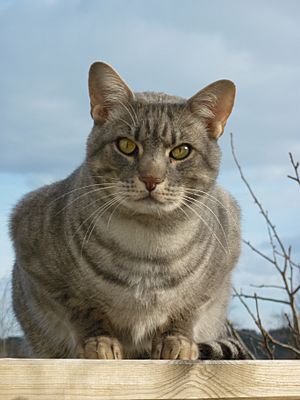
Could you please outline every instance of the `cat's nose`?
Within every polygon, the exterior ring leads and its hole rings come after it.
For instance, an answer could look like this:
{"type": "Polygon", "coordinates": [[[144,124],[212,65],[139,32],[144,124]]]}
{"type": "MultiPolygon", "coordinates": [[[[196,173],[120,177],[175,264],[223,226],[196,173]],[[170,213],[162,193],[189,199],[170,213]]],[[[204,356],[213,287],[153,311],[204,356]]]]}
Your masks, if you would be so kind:
{"type": "Polygon", "coordinates": [[[149,192],[154,190],[156,188],[157,184],[162,182],[163,180],[157,177],[149,176],[139,176],[139,180],[140,180],[144,183],[146,187],[149,192]]]}

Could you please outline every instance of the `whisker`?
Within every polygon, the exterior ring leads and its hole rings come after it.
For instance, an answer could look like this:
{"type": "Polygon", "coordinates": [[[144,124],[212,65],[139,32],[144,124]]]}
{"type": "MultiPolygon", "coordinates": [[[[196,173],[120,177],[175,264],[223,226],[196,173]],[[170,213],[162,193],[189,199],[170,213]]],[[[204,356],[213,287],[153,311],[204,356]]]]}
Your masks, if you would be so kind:
{"type": "Polygon", "coordinates": [[[217,236],[213,230],[204,219],[201,215],[196,212],[192,207],[183,200],[183,204],[194,212],[201,220],[209,230],[218,242],[222,248],[226,255],[227,255],[227,251],[217,236]]]}
{"type": "MultiPolygon", "coordinates": [[[[81,251],[81,258],[82,256],[82,252],[84,248],[84,244],[87,233],[89,232],[86,243],[87,245],[89,240],[96,225],[98,219],[111,207],[117,202],[121,199],[118,198],[118,195],[122,194],[126,194],[126,192],[117,192],[116,194],[115,192],[114,198],[105,203],[99,210],[98,208],[98,212],[96,215],[93,219],[87,230],[87,231],[84,237],[82,246],[81,251]],[[90,228],[94,221],[96,221],[95,222],[91,229],[91,231],[90,228]],[[100,215],[99,213],[100,211],[100,215]]],[[[108,222],[108,226],[109,224],[111,216],[110,217],[108,222]]],[[[116,208],[118,208],[119,204],[116,208]]],[[[115,211],[114,209],[113,213],[115,211]]]]}
{"type": "MultiPolygon", "coordinates": [[[[95,210],[86,218],[84,220],[75,231],[71,237],[72,238],[68,241],[68,245],[70,245],[71,242],[77,233],[80,229],[92,216],[98,212],[99,212],[99,209],[105,205],[109,200],[103,204],[95,210]]],[[[92,204],[93,203],[89,203],[86,207],[92,204]]],[[[113,195],[115,194],[110,194],[113,195]]],[[[108,197],[107,195],[106,197],[108,197]]]]}
{"type": "Polygon", "coordinates": [[[138,117],[136,112],[133,106],[131,105],[133,104],[128,103],[128,105],[130,108],[133,114],[134,114],[136,125],[138,124],[138,117]]]}
{"type": "Polygon", "coordinates": [[[95,204],[100,200],[106,199],[106,198],[114,196],[117,193],[111,193],[109,194],[104,196],[100,195],[102,196],[98,199],[96,199],[91,202],[80,208],[80,210],[83,210],[89,207],[93,204],[95,204]]]}
{"type": "Polygon", "coordinates": [[[83,251],[85,244],[85,240],[87,244],[93,232],[97,222],[98,218],[113,205],[118,201],[117,195],[115,195],[113,199],[111,199],[106,202],[99,208],[98,209],[95,216],[92,220],[84,236],[81,248],[81,259],[83,256],[83,251]]]}
{"type": "Polygon", "coordinates": [[[225,232],[224,228],[220,220],[217,216],[212,210],[211,208],[204,203],[199,201],[198,199],[194,199],[191,197],[187,196],[183,196],[185,200],[189,201],[192,203],[193,203],[201,209],[201,205],[202,206],[209,210],[209,211],[214,217],[221,229],[226,242],[226,245],[229,252],[230,254],[228,239],[227,241],[227,236],[225,232]]]}
{"type": "Polygon", "coordinates": [[[108,220],[107,227],[108,230],[109,228],[110,222],[113,216],[113,215],[117,209],[126,199],[126,196],[123,200],[122,198],[121,201],[116,206],[112,212],[108,220]]]}
{"type": "Polygon", "coordinates": [[[186,217],[190,220],[191,218],[181,206],[179,204],[178,208],[184,213],[186,217]]]}
{"type": "Polygon", "coordinates": [[[111,186],[101,187],[94,190],[91,190],[78,196],[69,203],[67,204],[60,210],[55,214],[56,216],[60,214],[63,211],[81,198],[91,194],[91,193],[100,192],[103,190],[105,190],[111,188],[118,188],[116,187],[118,186],[115,185],[111,186]]]}
{"type": "Polygon", "coordinates": [[[111,184],[115,182],[108,182],[104,183],[100,183],[92,184],[76,188],[75,188],[52,200],[50,202],[48,205],[48,207],[54,202],[76,191],[92,187],[99,186],[111,185],[111,184]]]}
{"type": "MultiPolygon", "coordinates": [[[[118,103],[122,105],[123,107],[128,113],[132,120],[133,124],[133,126],[136,126],[137,124],[137,120],[136,122],[132,114],[128,108],[124,103],[119,100],[118,99],[118,103]]],[[[130,128],[132,128],[131,125],[130,128]]]]}
{"type": "MultiPolygon", "coordinates": [[[[99,178],[103,178],[108,179],[115,180],[119,181],[119,178],[110,177],[109,175],[109,177],[104,175],[89,175],[90,177],[99,178]]],[[[110,182],[105,182],[108,183],[110,182]]]]}
{"type": "Polygon", "coordinates": [[[212,201],[214,201],[220,205],[231,217],[236,227],[239,228],[239,225],[235,217],[230,210],[226,207],[224,205],[219,199],[207,192],[203,191],[199,189],[185,188],[185,190],[191,194],[197,195],[198,196],[202,196],[200,195],[203,194],[205,195],[212,201]]]}
{"type": "Polygon", "coordinates": [[[118,120],[119,120],[126,124],[130,129],[131,130],[132,130],[132,126],[125,120],[119,117],[118,116],[118,120]]]}

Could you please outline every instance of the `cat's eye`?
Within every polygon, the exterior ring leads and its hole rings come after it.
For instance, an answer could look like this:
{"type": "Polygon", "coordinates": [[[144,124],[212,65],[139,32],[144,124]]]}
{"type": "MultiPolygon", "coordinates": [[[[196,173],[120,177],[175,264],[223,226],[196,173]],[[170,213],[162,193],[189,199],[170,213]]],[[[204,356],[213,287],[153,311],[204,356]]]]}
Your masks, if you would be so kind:
{"type": "Polygon", "coordinates": [[[191,151],[191,147],[187,144],[183,144],[179,146],[178,146],[171,151],[169,156],[176,160],[181,160],[185,159],[189,155],[191,151]]]}
{"type": "Polygon", "coordinates": [[[137,149],[137,145],[131,140],[127,138],[120,138],[119,140],[118,138],[117,145],[118,149],[123,153],[127,155],[133,155],[133,154],[137,149]]]}

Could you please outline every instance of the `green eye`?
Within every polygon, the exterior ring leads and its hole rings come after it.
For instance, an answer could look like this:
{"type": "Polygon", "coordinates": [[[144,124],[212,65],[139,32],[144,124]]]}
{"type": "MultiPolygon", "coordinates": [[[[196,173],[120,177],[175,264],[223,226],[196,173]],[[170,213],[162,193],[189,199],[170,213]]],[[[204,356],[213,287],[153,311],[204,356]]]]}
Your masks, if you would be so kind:
{"type": "Polygon", "coordinates": [[[117,141],[117,146],[119,150],[123,153],[127,155],[132,155],[135,151],[137,149],[137,145],[132,141],[130,139],[124,138],[122,138],[117,141]]]}
{"type": "Polygon", "coordinates": [[[191,147],[187,144],[183,144],[175,148],[170,152],[170,156],[174,159],[177,160],[181,160],[185,158],[189,155],[191,151],[191,147]]]}

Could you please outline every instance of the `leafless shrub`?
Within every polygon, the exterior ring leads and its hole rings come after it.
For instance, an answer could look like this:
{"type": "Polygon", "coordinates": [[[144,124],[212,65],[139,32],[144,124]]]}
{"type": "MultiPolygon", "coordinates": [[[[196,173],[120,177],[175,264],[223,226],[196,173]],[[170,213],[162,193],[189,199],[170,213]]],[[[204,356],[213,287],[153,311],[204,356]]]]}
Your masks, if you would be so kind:
{"type": "MultiPolygon", "coordinates": [[[[231,133],[231,146],[233,157],[239,171],[240,176],[266,223],[271,251],[271,256],[266,254],[253,245],[248,241],[243,241],[246,245],[260,257],[273,266],[274,270],[280,279],[281,284],[275,285],[262,284],[257,286],[251,285],[257,289],[266,288],[270,288],[278,290],[278,297],[269,296],[262,296],[258,293],[248,294],[234,290],[234,295],[239,299],[254,322],[260,333],[259,336],[252,337],[252,340],[257,341],[267,358],[272,359],[276,358],[276,350],[279,348],[287,350],[291,358],[296,358],[300,359],[300,314],[299,305],[300,285],[299,281],[300,269],[300,265],[293,260],[291,246],[286,246],[280,236],[275,226],[272,222],[267,212],[255,194],[252,188],[244,175],[241,167],[237,159],[233,142],[233,137],[231,133]],[[266,301],[285,305],[289,311],[284,314],[288,334],[285,340],[279,340],[272,335],[271,331],[266,329],[262,320],[259,306],[260,302],[266,302],[266,301]],[[247,298],[255,302],[255,312],[252,311],[247,302],[247,298]]],[[[294,175],[288,175],[289,178],[295,181],[300,185],[299,172],[298,173],[299,163],[295,161],[291,153],[289,153],[290,159],[293,169],[294,175]]]]}

